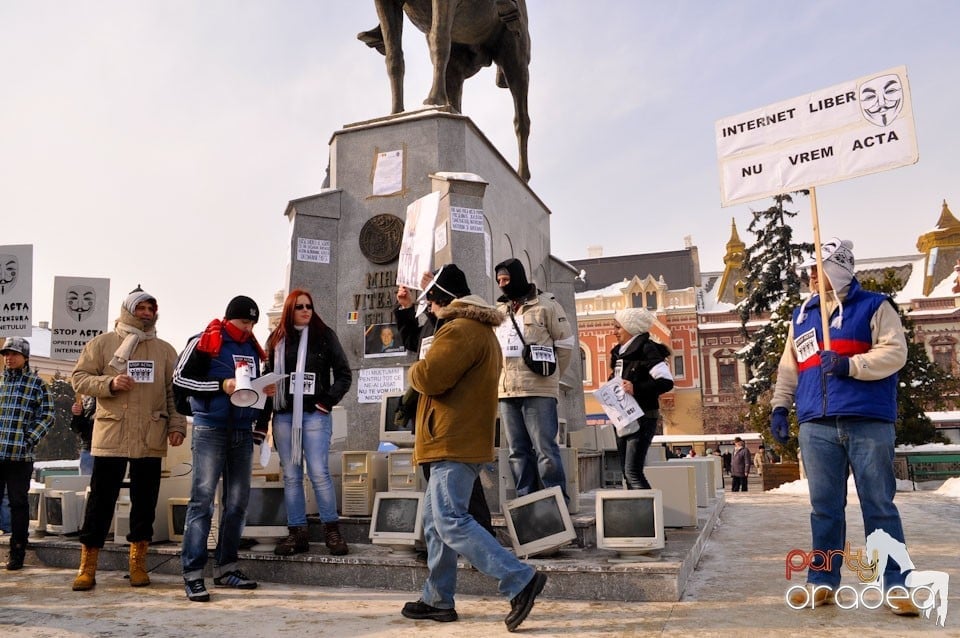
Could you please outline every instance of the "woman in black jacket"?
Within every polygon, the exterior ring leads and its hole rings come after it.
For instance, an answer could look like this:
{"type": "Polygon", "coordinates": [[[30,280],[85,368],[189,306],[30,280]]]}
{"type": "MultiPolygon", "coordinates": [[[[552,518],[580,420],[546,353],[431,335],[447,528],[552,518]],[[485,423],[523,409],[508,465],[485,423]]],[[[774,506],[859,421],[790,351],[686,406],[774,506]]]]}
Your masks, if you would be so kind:
{"type": "Polygon", "coordinates": [[[276,396],[268,400],[258,425],[259,430],[266,426],[266,416],[273,412],[273,439],[281,461],[289,535],[276,545],[275,554],[288,555],[309,551],[309,544],[303,476],[304,460],[317,501],[326,544],[332,554],[340,556],[349,552],[339,530],[336,494],[329,472],[328,458],[332,435],[331,411],[349,390],[352,380],[350,365],[335,332],[324,323],[316,312],[312,296],[305,290],[297,289],[290,292],[285,300],[279,324],[267,340],[268,361],[264,370],[291,375],[279,382],[276,396]]]}
{"type": "Polygon", "coordinates": [[[666,361],[670,353],[667,347],[650,339],[649,331],[655,320],[654,314],[642,308],[631,308],[615,312],[614,327],[618,345],[613,348],[611,355],[612,377],[621,377],[624,392],[633,396],[643,411],[643,416],[616,434],[619,458],[628,489],[650,489],[650,485],[643,472],[645,458],[655,433],[659,417],[659,396],[673,388],[673,378],[666,361]]]}

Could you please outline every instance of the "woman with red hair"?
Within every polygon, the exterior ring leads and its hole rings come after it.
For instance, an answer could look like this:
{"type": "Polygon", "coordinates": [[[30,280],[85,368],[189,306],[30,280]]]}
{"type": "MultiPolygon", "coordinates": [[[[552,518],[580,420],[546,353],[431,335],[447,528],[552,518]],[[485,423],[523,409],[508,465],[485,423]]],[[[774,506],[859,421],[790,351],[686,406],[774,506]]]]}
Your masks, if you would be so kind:
{"type": "Polygon", "coordinates": [[[267,340],[268,361],[265,370],[287,375],[278,383],[277,393],[268,403],[261,417],[261,426],[265,427],[267,417],[273,413],[273,439],[281,461],[289,535],[278,543],[274,551],[276,555],[290,555],[309,551],[309,536],[307,527],[303,467],[304,460],[317,501],[326,544],[332,555],[343,555],[349,552],[338,527],[337,499],[327,464],[332,435],[331,410],[347,392],[352,382],[351,369],[336,333],[324,323],[315,309],[313,298],[307,290],[295,289],[286,297],[279,324],[267,340]]]}

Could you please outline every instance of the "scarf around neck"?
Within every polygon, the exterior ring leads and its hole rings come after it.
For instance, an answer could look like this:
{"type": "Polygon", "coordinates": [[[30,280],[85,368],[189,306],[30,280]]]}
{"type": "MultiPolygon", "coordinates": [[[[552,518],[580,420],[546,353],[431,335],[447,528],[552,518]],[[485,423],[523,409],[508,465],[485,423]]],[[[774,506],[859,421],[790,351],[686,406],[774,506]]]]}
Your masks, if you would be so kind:
{"type": "Polygon", "coordinates": [[[125,308],[121,308],[121,316],[115,324],[115,331],[123,340],[115,352],[109,364],[113,368],[121,373],[126,373],[128,361],[141,341],[148,341],[156,338],[155,324],[148,330],[144,331],[133,325],[134,322],[143,326],[141,321],[125,308]]]}
{"type": "Polygon", "coordinates": [[[224,330],[235,342],[244,343],[251,340],[261,360],[266,359],[266,354],[259,344],[254,334],[241,330],[229,322],[214,318],[207,326],[201,336],[196,348],[200,351],[214,356],[218,355],[222,346],[224,330]]]}

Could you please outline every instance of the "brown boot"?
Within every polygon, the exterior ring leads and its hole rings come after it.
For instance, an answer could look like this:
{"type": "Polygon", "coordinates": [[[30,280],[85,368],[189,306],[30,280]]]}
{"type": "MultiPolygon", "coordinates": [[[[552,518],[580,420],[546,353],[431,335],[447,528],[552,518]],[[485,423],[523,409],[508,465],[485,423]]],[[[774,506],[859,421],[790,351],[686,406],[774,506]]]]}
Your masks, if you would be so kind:
{"type": "Polygon", "coordinates": [[[323,527],[325,543],[331,554],[337,556],[348,554],[348,547],[341,534],[337,522],[332,523],[324,523],[323,527]]]}
{"type": "Polygon", "coordinates": [[[288,527],[289,535],[278,542],[274,550],[274,554],[282,556],[286,556],[301,553],[309,552],[309,535],[307,526],[300,527],[288,527]]]}
{"type": "Polygon", "coordinates": [[[83,545],[78,574],[73,583],[72,589],[75,591],[86,591],[92,589],[96,584],[95,576],[100,549],[83,545]]]}
{"type": "Polygon", "coordinates": [[[129,561],[129,575],[130,585],[134,587],[140,587],[150,585],[150,579],[146,568],[147,552],[149,541],[139,541],[130,544],[129,561]]]}

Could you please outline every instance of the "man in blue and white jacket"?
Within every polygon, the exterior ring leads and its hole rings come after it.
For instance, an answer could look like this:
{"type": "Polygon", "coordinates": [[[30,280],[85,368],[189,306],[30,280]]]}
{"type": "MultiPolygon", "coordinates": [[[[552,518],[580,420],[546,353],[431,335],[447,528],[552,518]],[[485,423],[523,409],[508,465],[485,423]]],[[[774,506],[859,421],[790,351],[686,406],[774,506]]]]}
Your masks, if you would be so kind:
{"type": "MultiPolygon", "coordinates": [[[[236,389],[236,369],[247,365],[252,379],[260,375],[261,362],[267,358],[252,332],[259,318],[258,306],[250,297],[238,296],[229,301],[223,320],[214,319],[202,333],[189,341],[174,372],[173,383],[188,394],[193,417],[193,475],[190,500],[187,510],[182,549],[182,568],[188,600],[204,603],[210,599],[202,576],[207,558],[207,538],[210,530],[214,499],[218,480],[223,476],[223,512],[215,554],[214,581],[216,586],[249,589],[257,588],[257,583],[244,575],[238,568],[238,550],[249,498],[255,426],[260,409],[234,406],[230,398],[236,389]]],[[[270,384],[263,390],[269,397],[274,394],[276,385],[270,384]]]]}
{"type": "MultiPolygon", "coordinates": [[[[900,515],[894,501],[896,482],[893,470],[897,409],[897,374],[907,360],[907,345],[897,308],[888,296],[863,290],[854,276],[853,242],[834,238],[822,244],[822,264],[827,300],[814,293],[793,313],[771,403],[773,408],[771,428],[774,438],[783,444],[789,440],[788,410],[796,404],[800,450],[810,487],[812,543],[815,556],[807,575],[807,589],[791,592],[791,605],[815,607],[833,602],[841,577],[842,560],[832,560],[828,570],[822,558],[843,552],[846,541],[845,511],[848,469],[853,472],[867,535],[880,528],[902,544],[904,536],[900,515]],[[825,350],[820,304],[825,303],[829,322],[830,350],[825,350]]],[[[899,565],[890,560],[882,577],[885,590],[904,585],[905,577],[899,565]]],[[[891,610],[898,615],[917,615],[918,609],[908,598],[890,599],[891,610]]],[[[810,268],[810,290],[817,291],[819,273],[814,258],[800,266],[810,268]]]]}

